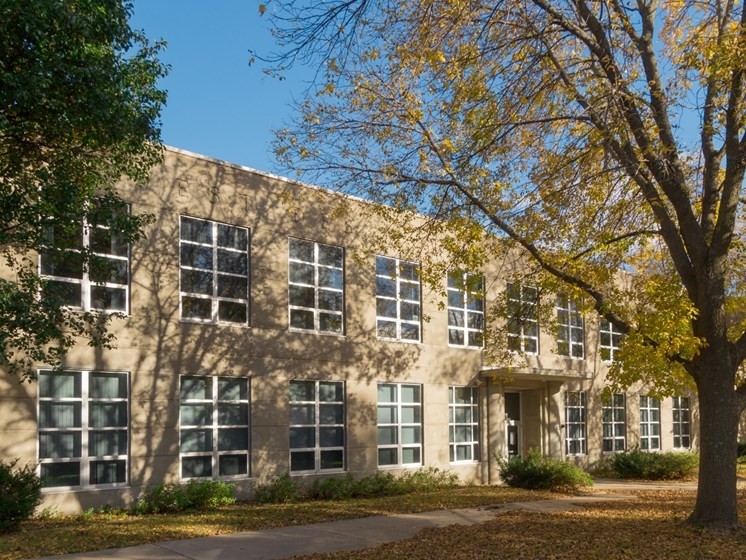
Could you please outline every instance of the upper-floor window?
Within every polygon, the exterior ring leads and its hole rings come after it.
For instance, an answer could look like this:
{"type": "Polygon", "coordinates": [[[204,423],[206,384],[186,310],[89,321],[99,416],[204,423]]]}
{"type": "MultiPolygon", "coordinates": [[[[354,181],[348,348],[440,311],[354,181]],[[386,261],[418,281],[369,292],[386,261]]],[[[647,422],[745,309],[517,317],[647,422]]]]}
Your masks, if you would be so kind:
{"type": "Polygon", "coordinates": [[[327,333],[343,334],[344,322],[344,250],[340,247],[291,238],[289,238],[289,273],[288,280],[289,310],[289,323],[291,328],[295,329],[327,333]]]}
{"type": "Polygon", "coordinates": [[[448,313],[448,337],[450,345],[477,348],[483,348],[484,321],[483,280],[481,275],[462,273],[449,273],[447,281],[448,313]]]}
{"type": "Polygon", "coordinates": [[[602,428],[603,432],[602,441],[602,447],[604,452],[611,452],[624,451],[626,448],[626,401],[624,393],[614,393],[603,396],[602,405],[602,428]]]}
{"type": "Polygon", "coordinates": [[[249,229],[211,221],[182,216],[180,223],[180,280],[181,318],[204,322],[216,322],[248,325],[249,291],[249,229]]]}
{"type": "Polygon", "coordinates": [[[531,354],[537,354],[539,347],[539,332],[537,315],[538,297],[538,288],[526,286],[516,283],[512,283],[507,286],[508,342],[509,350],[531,354]]]}
{"type": "Polygon", "coordinates": [[[674,448],[687,449],[691,448],[691,420],[690,401],[688,397],[673,397],[673,406],[672,410],[673,416],[673,424],[674,448]]]}
{"type": "Polygon", "coordinates": [[[250,413],[249,382],[248,378],[214,376],[181,376],[180,395],[180,458],[182,479],[199,478],[248,477],[250,467],[249,458],[250,444],[249,433],[250,413]]]}
{"type": "Polygon", "coordinates": [[[580,359],[584,358],[584,322],[581,310],[577,301],[571,299],[566,296],[562,295],[557,297],[557,342],[558,354],[580,359]]]}
{"type": "Polygon", "coordinates": [[[599,331],[600,337],[600,353],[603,361],[615,361],[617,358],[617,354],[620,350],[623,337],[621,331],[605,318],[601,318],[599,331]]]}
{"type": "Polygon", "coordinates": [[[421,319],[420,280],[416,264],[394,258],[378,256],[376,260],[376,298],[377,320],[377,334],[379,338],[415,342],[420,341],[421,319]]]}
{"type": "Polygon", "coordinates": [[[291,472],[321,472],[343,470],[345,466],[345,416],[344,383],[340,381],[291,381],[289,389],[289,424],[290,468],[291,472]]]}
{"type": "Polygon", "coordinates": [[[47,239],[50,249],[40,254],[40,271],[54,295],[60,297],[64,305],[85,311],[127,312],[129,308],[129,245],[106,224],[92,223],[84,221],[72,231],[64,231],[60,228],[50,227],[47,231],[47,239]],[[84,263],[83,252],[90,252],[88,262],[84,263]]]}
{"type": "Polygon", "coordinates": [[[39,404],[38,441],[39,445],[40,474],[45,488],[76,488],[121,486],[126,484],[128,479],[129,401],[128,373],[81,371],[65,371],[61,372],[41,371],[38,380],[39,404]]]}
{"type": "Polygon", "coordinates": [[[660,401],[656,398],[650,396],[640,395],[640,450],[657,450],[661,449],[661,445],[660,436],[661,432],[660,421],[660,401]]]}

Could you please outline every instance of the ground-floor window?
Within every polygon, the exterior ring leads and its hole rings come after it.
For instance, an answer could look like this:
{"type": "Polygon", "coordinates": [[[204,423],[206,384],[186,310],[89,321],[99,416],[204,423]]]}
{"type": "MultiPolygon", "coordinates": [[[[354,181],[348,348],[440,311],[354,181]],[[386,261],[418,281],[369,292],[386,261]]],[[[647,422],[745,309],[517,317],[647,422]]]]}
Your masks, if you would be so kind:
{"type": "Polygon", "coordinates": [[[180,458],[182,479],[230,477],[247,477],[249,472],[249,382],[247,378],[190,375],[181,377],[180,396],[180,458]]]}
{"type": "Polygon", "coordinates": [[[291,381],[289,389],[289,422],[290,468],[291,472],[314,472],[340,470],[345,469],[345,434],[344,383],[327,381],[291,381]]]}
{"type": "Polygon", "coordinates": [[[422,464],[422,394],[421,385],[393,383],[378,383],[378,392],[377,423],[378,431],[378,466],[418,466],[422,464]]]}
{"type": "Polygon", "coordinates": [[[661,448],[660,435],[660,401],[654,397],[642,395],[640,398],[640,450],[657,450],[661,448]]]}
{"type": "Polygon", "coordinates": [[[691,425],[690,402],[689,397],[673,397],[673,422],[674,448],[687,449],[691,448],[691,425]]]}
{"type": "Polygon", "coordinates": [[[567,455],[584,455],[587,451],[586,397],[585,391],[569,391],[565,393],[565,449],[567,455]]]}
{"type": "Polygon", "coordinates": [[[479,435],[479,420],[478,389],[469,387],[459,387],[451,386],[449,390],[449,430],[450,462],[475,461],[480,460],[479,435]]]}
{"type": "Polygon", "coordinates": [[[626,408],[625,395],[622,393],[604,394],[602,404],[602,427],[603,431],[602,446],[604,452],[613,452],[624,451],[626,448],[626,408]]]}
{"type": "Polygon", "coordinates": [[[84,371],[65,371],[61,372],[41,371],[38,379],[39,402],[39,473],[45,488],[103,487],[122,486],[128,483],[129,414],[129,382],[127,373],[84,371]]]}

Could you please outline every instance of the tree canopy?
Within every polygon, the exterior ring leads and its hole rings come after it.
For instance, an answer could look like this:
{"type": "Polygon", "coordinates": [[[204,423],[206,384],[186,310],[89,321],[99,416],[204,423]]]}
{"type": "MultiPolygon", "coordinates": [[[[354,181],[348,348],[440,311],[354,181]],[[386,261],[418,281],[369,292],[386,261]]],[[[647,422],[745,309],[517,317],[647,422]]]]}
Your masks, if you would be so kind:
{"type": "Polygon", "coordinates": [[[473,248],[473,227],[518,245],[536,266],[536,281],[578,297],[627,335],[616,381],[625,385],[640,380],[668,394],[692,383],[699,393],[701,470],[698,500],[691,522],[716,525],[736,525],[735,456],[738,417],[746,404],[746,384],[739,374],[746,352],[742,223],[744,173],[746,166],[746,106],[744,96],[746,61],[746,14],[741,3],[731,1],[503,0],[490,1],[411,0],[298,2],[278,0],[265,6],[282,50],[270,61],[276,70],[298,61],[319,64],[317,87],[300,107],[294,126],[278,132],[277,153],[295,170],[345,191],[353,190],[395,208],[421,212],[448,226],[455,241],[447,246],[467,258],[473,248]],[[629,282],[619,284],[619,270],[631,273],[629,282]]]}
{"type": "MultiPolygon", "coordinates": [[[[0,281],[0,365],[25,380],[34,378],[33,364],[41,362],[56,368],[78,336],[87,337],[92,345],[108,345],[113,340],[107,332],[108,315],[67,310],[59,294],[40,277],[36,254],[44,250],[51,259],[63,260],[65,248],[52,240],[79,236],[83,224],[104,224],[125,243],[139,239],[146,217],[131,215],[112,187],[124,176],[141,182],[160,157],[160,111],[166,95],[156,84],[168,69],[157,59],[162,43],[150,43],[142,32],[130,28],[131,3],[118,0],[6,0],[0,4],[0,201],[0,253],[7,272],[0,281]]],[[[79,251],[82,267],[101,266],[91,251],[79,251]]]]}

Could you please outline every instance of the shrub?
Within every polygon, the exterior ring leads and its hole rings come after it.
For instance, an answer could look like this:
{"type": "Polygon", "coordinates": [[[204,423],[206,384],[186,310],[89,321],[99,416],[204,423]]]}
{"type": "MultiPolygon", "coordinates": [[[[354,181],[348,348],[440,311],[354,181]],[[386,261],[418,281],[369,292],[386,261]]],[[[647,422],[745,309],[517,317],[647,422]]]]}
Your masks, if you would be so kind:
{"type": "Polygon", "coordinates": [[[667,452],[663,453],[651,452],[645,452],[636,448],[631,451],[616,454],[612,459],[612,465],[615,473],[621,478],[634,478],[652,480],[675,480],[685,478],[691,475],[698,465],[698,457],[695,453],[683,452],[667,452]]]}
{"type": "Polygon", "coordinates": [[[16,468],[18,458],[10,462],[0,461],[0,533],[10,532],[18,529],[21,522],[31,517],[41,499],[41,481],[32,466],[28,465],[16,468]]]}
{"type": "Polygon", "coordinates": [[[350,472],[345,475],[340,477],[333,477],[314,481],[310,496],[311,498],[321,500],[344,500],[353,498],[359,496],[358,489],[360,481],[356,481],[350,472]]]}
{"type": "Polygon", "coordinates": [[[428,467],[412,471],[405,472],[397,481],[400,488],[400,493],[430,492],[438,489],[455,487],[458,483],[458,476],[449,471],[442,471],[435,467],[428,467]]]}
{"type": "Polygon", "coordinates": [[[575,491],[582,487],[591,486],[593,482],[589,474],[570,462],[541,456],[538,452],[530,451],[527,457],[515,457],[508,459],[501,457],[497,458],[500,477],[505,484],[515,488],[552,490],[559,491],[575,491]]]}
{"type": "Polygon", "coordinates": [[[191,481],[184,485],[169,483],[160,484],[145,490],[143,494],[134,505],[132,511],[136,514],[163,513],[170,513],[188,510],[203,511],[235,503],[234,489],[235,485],[219,481],[211,481],[191,481]]]}
{"type": "Polygon", "coordinates": [[[295,482],[290,475],[286,473],[273,479],[269,484],[258,486],[255,491],[254,501],[261,504],[272,503],[294,503],[304,498],[304,492],[295,482]]]}

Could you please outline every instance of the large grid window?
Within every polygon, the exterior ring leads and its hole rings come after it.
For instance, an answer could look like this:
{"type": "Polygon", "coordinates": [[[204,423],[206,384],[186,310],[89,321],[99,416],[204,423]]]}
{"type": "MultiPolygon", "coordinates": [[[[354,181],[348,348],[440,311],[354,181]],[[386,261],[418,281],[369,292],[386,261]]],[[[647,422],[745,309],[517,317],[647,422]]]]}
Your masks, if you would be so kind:
{"type": "Polygon", "coordinates": [[[584,322],[581,309],[577,302],[568,298],[567,296],[558,296],[556,312],[557,314],[557,346],[559,355],[580,359],[584,358],[584,322]]]}
{"type": "Polygon", "coordinates": [[[448,318],[448,339],[450,345],[475,348],[483,348],[484,329],[483,279],[481,275],[462,273],[449,273],[447,280],[448,318]]]}
{"type": "Polygon", "coordinates": [[[377,334],[379,338],[415,342],[420,341],[421,319],[420,306],[420,279],[417,270],[417,264],[403,261],[395,258],[377,256],[376,261],[376,295],[377,317],[377,334]]]}
{"type": "Polygon", "coordinates": [[[249,229],[183,216],[180,222],[180,277],[181,319],[248,325],[249,279],[249,229]]]}
{"type": "Polygon", "coordinates": [[[344,327],[344,248],[291,238],[289,238],[289,324],[292,329],[341,334],[344,327]]]}
{"type": "Polygon", "coordinates": [[[291,472],[313,472],[345,470],[345,420],[344,383],[327,381],[291,381],[289,391],[289,416],[290,468],[291,472]]]}
{"type": "Polygon", "coordinates": [[[377,422],[378,430],[378,466],[418,466],[422,464],[422,398],[420,385],[391,383],[378,383],[378,394],[377,422]]]}
{"type": "Polygon", "coordinates": [[[661,448],[660,433],[660,401],[653,397],[652,396],[640,396],[640,450],[657,450],[661,448]]]}
{"type": "Polygon", "coordinates": [[[182,376],[180,390],[180,458],[182,479],[230,477],[247,477],[249,472],[249,383],[247,378],[208,376],[182,376]]]}
{"type": "Polygon", "coordinates": [[[47,232],[47,242],[56,250],[42,251],[40,258],[40,272],[52,292],[61,299],[63,304],[72,308],[86,311],[129,312],[129,245],[107,225],[84,222],[73,233],[63,232],[50,227],[47,232]],[[83,252],[89,252],[90,256],[87,265],[83,263],[83,252]]]}
{"type": "Polygon", "coordinates": [[[603,452],[617,452],[626,450],[626,401],[624,393],[614,393],[612,394],[604,395],[602,403],[602,428],[603,432],[602,443],[603,452]]]}
{"type": "Polygon", "coordinates": [[[567,455],[585,455],[587,451],[586,394],[584,391],[569,391],[565,393],[565,445],[567,455]]]}
{"type": "Polygon", "coordinates": [[[478,389],[469,387],[449,387],[449,426],[450,462],[478,461],[480,457],[479,436],[479,420],[478,389]]]}
{"type": "Polygon", "coordinates": [[[673,422],[674,448],[683,449],[687,449],[691,448],[691,422],[690,399],[687,397],[673,397],[673,422]]]}
{"type": "Polygon", "coordinates": [[[604,318],[601,318],[599,331],[600,337],[600,352],[602,361],[611,362],[617,360],[617,354],[621,347],[623,335],[613,324],[604,318]]]}
{"type": "Polygon", "coordinates": [[[537,309],[539,296],[537,288],[526,286],[516,283],[510,283],[507,288],[508,340],[508,347],[510,351],[523,352],[529,354],[537,354],[539,347],[539,332],[537,314],[537,309]]]}
{"type": "Polygon", "coordinates": [[[44,488],[106,487],[126,485],[128,478],[129,415],[128,399],[129,391],[128,373],[82,371],[65,371],[61,372],[41,371],[38,378],[39,401],[39,472],[44,488]]]}

